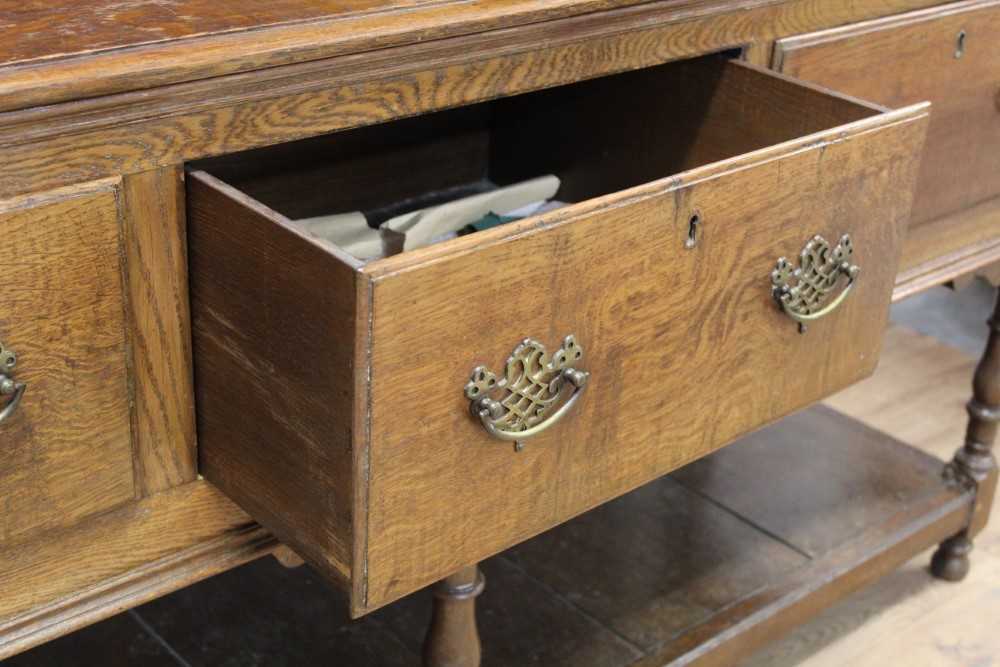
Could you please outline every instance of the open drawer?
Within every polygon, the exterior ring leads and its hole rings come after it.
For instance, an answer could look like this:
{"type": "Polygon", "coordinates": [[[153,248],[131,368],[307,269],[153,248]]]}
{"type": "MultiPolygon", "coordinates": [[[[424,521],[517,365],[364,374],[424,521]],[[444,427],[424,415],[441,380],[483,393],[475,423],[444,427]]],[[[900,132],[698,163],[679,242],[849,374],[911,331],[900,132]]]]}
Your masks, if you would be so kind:
{"type": "Polygon", "coordinates": [[[892,112],[739,63],[711,56],[207,162],[188,175],[191,289],[201,472],[315,567],[350,588],[353,614],[361,615],[683,465],[868,375],[876,365],[928,114],[927,104],[892,112]],[[574,203],[548,213],[366,263],[300,231],[289,219],[345,210],[373,210],[471,182],[501,184],[548,173],[561,177],[560,200],[574,203]]]}

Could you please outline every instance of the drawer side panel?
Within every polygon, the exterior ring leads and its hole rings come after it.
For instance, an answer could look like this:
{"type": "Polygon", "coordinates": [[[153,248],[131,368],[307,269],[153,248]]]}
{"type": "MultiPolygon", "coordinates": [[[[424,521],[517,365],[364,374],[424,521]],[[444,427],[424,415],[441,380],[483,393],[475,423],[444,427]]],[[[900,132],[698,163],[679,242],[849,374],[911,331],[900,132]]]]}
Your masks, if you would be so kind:
{"type": "Polygon", "coordinates": [[[256,519],[327,574],[346,584],[350,577],[352,526],[351,521],[355,311],[355,275],[352,268],[278,222],[275,214],[208,175],[199,172],[188,176],[188,212],[192,322],[200,471],[256,519]]]}

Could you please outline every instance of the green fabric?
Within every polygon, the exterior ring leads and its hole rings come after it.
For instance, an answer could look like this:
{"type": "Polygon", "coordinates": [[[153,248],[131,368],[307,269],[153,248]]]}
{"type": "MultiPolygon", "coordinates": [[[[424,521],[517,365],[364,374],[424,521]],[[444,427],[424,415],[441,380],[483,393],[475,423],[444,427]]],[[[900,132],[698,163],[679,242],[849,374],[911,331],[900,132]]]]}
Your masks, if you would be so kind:
{"type": "Polygon", "coordinates": [[[478,220],[462,228],[458,233],[463,235],[485,230],[504,224],[522,219],[520,216],[502,216],[491,212],[478,220]]]}

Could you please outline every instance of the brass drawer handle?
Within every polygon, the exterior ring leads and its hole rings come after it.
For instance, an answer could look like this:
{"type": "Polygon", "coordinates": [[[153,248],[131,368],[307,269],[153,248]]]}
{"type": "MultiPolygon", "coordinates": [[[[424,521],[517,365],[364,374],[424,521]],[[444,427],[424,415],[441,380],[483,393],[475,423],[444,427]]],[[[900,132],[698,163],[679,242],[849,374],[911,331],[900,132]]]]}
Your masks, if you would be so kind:
{"type": "Polygon", "coordinates": [[[860,273],[860,267],[849,263],[854,251],[850,235],[845,234],[833,249],[823,237],[818,235],[808,242],[800,254],[799,267],[795,269],[785,257],[779,258],[775,269],[771,274],[772,294],[784,312],[799,324],[799,331],[804,333],[807,324],[828,315],[841,305],[851,292],[860,273]],[[841,291],[833,299],[826,301],[827,296],[842,282],[841,277],[847,278],[841,291]]]}
{"type": "Polygon", "coordinates": [[[470,410],[481,422],[488,433],[498,439],[515,443],[515,450],[522,451],[525,440],[546,430],[564,417],[578,399],[586,385],[590,373],[576,369],[574,365],[582,359],[583,351],[572,336],[568,336],[559,350],[550,358],[542,344],[530,338],[524,340],[506,361],[504,377],[499,378],[485,366],[476,367],[464,390],[465,396],[471,401],[470,410]],[[574,388],[566,400],[560,404],[559,399],[568,385],[574,388]]]}
{"type": "Polygon", "coordinates": [[[12,396],[0,412],[0,424],[10,417],[17,409],[26,389],[26,384],[15,381],[11,376],[17,361],[16,352],[6,347],[0,341],[0,395],[12,396]]]}

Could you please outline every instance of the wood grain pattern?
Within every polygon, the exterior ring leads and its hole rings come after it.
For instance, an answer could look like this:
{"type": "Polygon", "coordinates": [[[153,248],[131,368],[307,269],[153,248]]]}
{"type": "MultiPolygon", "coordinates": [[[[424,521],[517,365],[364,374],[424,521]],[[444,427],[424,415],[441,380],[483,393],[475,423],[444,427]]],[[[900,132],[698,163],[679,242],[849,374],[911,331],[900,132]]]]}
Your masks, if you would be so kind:
{"type": "Polygon", "coordinates": [[[128,294],[127,304],[133,392],[135,469],[137,494],[147,495],[193,480],[196,475],[196,441],[192,383],[183,182],[181,169],[173,168],[125,177],[122,186],[125,208],[124,228],[128,294]]]}
{"type": "Polygon", "coordinates": [[[0,552],[0,659],[227,569],[268,553],[278,544],[208,482],[192,482],[90,519],[58,534],[48,533],[0,552]]]}
{"type": "MultiPolygon", "coordinates": [[[[605,14],[597,13],[524,27],[396,48],[174,86],[5,114],[0,119],[0,140],[6,159],[0,163],[0,196],[42,190],[114,174],[142,171],[188,160],[292,140],[651,65],[864,18],[906,8],[910,4],[892,0],[847,5],[818,0],[771,3],[739,9],[713,1],[698,11],[670,1],[605,14]]],[[[31,79],[31,89],[41,89],[37,80],[31,79]]]]}
{"type": "Polygon", "coordinates": [[[704,454],[746,432],[872,371],[889,291],[883,283],[895,268],[884,260],[899,241],[893,230],[907,217],[907,202],[887,195],[884,189],[906,191],[913,152],[920,144],[920,122],[899,124],[852,142],[842,130],[836,145],[815,139],[697,171],[621,195],[369,264],[363,270],[375,279],[372,342],[368,606],[375,607],[462,565],[497,551],[704,454]],[[587,351],[591,383],[577,413],[553,433],[541,436],[519,456],[488,438],[467,414],[460,389],[474,364],[500,365],[515,343],[528,334],[554,346],[572,332],[587,351]],[[790,253],[814,232],[838,238],[844,221],[873,218],[879,225],[850,225],[861,253],[869,291],[813,332],[824,341],[823,371],[776,376],[777,369],[813,368],[814,345],[773,308],[767,288],[757,282],[779,253],[790,253]],[[684,249],[689,216],[698,209],[706,225],[704,242],[693,252],[684,249]],[[728,340],[739,340],[741,352],[731,365],[718,356],[728,340]],[[464,295],[471,283],[485,308],[469,309],[464,295]],[[685,397],[684,419],[678,419],[670,397],[685,397]],[[402,316],[415,303],[420,303],[419,317],[402,316]],[[438,536],[432,545],[419,538],[430,531],[438,536]],[[769,382],[762,386],[757,371],[766,368],[769,382]],[[465,358],[466,369],[445,360],[465,358]],[[456,434],[445,442],[437,433],[456,434]]]}
{"type": "Polygon", "coordinates": [[[365,324],[355,321],[355,275],[352,267],[282,222],[279,216],[201,171],[189,176],[190,266],[196,403],[198,416],[200,469],[203,474],[328,577],[343,583],[351,580],[354,486],[352,439],[355,328],[365,324]]]}
{"type": "MultiPolygon", "coordinates": [[[[151,27],[141,13],[162,14],[165,3],[139,3],[129,0],[114,4],[133,19],[124,30],[108,31],[106,23],[98,22],[94,29],[78,34],[60,34],[44,40],[34,33],[27,49],[17,38],[2,41],[16,45],[3,53],[6,60],[43,57],[45,50],[61,52],[62,58],[46,58],[0,69],[0,109],[17,109],[207,78],[366,51],[376,47],[422,44],[463,35],[549,23],[574,33],[576,27],[562,22],[605,12],[599,20],[610,25],[612,15],[636,15],[636,27],[648,22],[649,12],[659,13],[668,20],[697,23],[695,34],[706,38],[721,37],[715,32],[764,30],[771,39],[938,4],[941,0],[869,0],[864,3],[832,3],[827,0],[787,0],[762,3],[751,0],[666,0],[654,3],[637,0],[489,0],[472,3],[428,0],[405,11],[386,11],[342,16],[365,5],[363,0],[335,4],[327,0],[307,6],[282,0],[245,16],[261,16],[251,23],[240,13],[216,9],[216,3],[197,0],[183,2],[187,12],[175,14],[160,35],[169,38],[143,47],[136,44],[149,41],[151,27]],[[295,17],[317,16],[336,7],[341,19],[294,21],[295,17]],[[730,26],[717,25],[713,19],[726,16],[730,26]],[[131,26],[141,26],[145,34],[138,36],[131,26]],[[206,19],[204,33],[194,24],[206,19]],[[76,49],[81,57],[68,57],[76,49]],[[754,26],[757,17],[767,19],[754,26]]],[[[50,34],[67,20],[65,3],[59,3],[43,14],[40,28],[50,34]]],[[[108,4],[107,0],[92,0],[85,5],[99,16],[108,4]]],[[[255,0],[254,8],[266,4],[255,0]]]]}
{"type": "Polygon", "coordinates": [[[4,22],[0,29],[0,65],[22,64],[34,61],[177,40],[186,40],[209,34],[264,28],[278,24],[343,18],[358,14],[408,9],[418,5],[441,4],[440,0],[321,0],[317,2],[303,3],[292,0],[253,0],[242,4],[239,12],[224,4],[193,0],[174,0],[152,3],[135,0],[79,0],[72,2],[30,0],[4,8],[4,22]]]}
{"type": "Polygon", "coordinates": [[[971,0],[942,7],[778,41],[775,50],[775,67],[791,75],[895,108],[928,99],[934,106],[915,202],[912,225],[917,227],[1000,195],[1000,134],[996,129],[1000,121],[1000,86],[994,74],[1000,65],[1000,3],[995,0],[971,0]],[[965,32],[962,56],[956,58],[958,35],[965,32]]]}
{"type": "MultiPolygon", "coordinates": [[[[48,196],[8,203],[0,208],[0,232],[7,239],[0,302],[0,340],[19,355],[15,377],[28,386],[18,411],[0,427],[2,450],[0,457],[0,545],[7,546],[35,534],[68,526],[91,514],[105,510],[132,499],[134,495],[124,313],[121,255],[121,229],[115,182],[103,182],[48,196]]],[[[4,589],[3,599],[13,594],[4,589]]]]}

